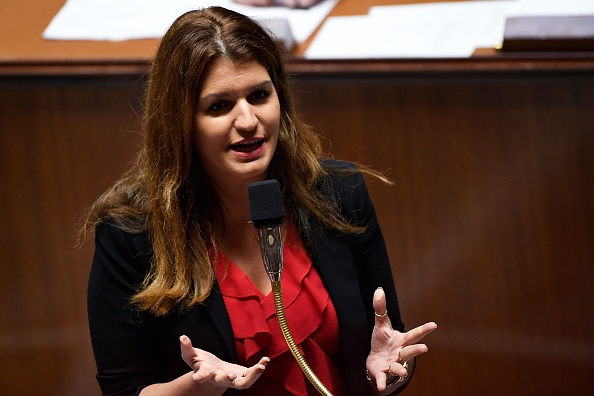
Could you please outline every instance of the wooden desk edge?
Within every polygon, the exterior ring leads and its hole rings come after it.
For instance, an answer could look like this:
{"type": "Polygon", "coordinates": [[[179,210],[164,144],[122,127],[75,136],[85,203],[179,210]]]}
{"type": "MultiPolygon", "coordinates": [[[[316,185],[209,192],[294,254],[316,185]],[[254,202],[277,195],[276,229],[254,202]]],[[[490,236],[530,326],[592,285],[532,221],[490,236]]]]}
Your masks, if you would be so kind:
{"type": "MultiPolygon", "coordinates": [[[[412,59],[364,59],[311,60],[298,56],[289,56],[287,59],[289,71],[294,74],[348,74],[371,73],[478,73],[515,73],[537,72],[594,73],[594,52],[550,53],[521,53],[507,54],[491,53],[483,55],[480,51],[469,58],[452,58],[440,59],[434,58],[412,59]]],[[[150,59],[146,58],[138,59],[112,60],[99,59],[95,60],[0,60],[0,77],[21,76],[79,76],[90,75],[97,76],[146,74],[150,69],[150,59]]]]}

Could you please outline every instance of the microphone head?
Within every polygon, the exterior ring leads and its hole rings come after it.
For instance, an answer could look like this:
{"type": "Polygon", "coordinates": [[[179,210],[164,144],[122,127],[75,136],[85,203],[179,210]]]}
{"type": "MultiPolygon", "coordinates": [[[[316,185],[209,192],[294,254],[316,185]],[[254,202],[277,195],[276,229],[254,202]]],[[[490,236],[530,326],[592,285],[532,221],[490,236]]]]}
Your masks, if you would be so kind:
{"type": "Polygon", "coordinates": [[[260,228],[279,226],[283,223],[285,213],[279,184],[277,180],[272,179],[259,182],[252,183],[248,186],[248,190],[250,205],[250,217],[255,227],[260,228]]]}

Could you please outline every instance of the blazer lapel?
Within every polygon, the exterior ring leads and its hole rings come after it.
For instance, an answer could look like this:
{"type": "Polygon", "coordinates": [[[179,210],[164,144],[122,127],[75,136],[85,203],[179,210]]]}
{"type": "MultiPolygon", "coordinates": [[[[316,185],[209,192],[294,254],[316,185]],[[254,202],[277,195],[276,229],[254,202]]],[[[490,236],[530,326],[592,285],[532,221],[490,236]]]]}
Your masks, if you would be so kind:
{"type": "Polygon", "coordinates": [[[234,335],[228,313],[217,281],[213,286],[213,288],[209,297],[207,308],[208,313],[212,320],[216,328],[219,332],[224,340],[232,362],[237,362],[237,354],[234,335]]]}
{"type": "Polygon", "coordinates": [[[370,336],[367,330],[366,314],[359,289],[357,272],[354,266],[354,256],[349,246],[348,239],[329,235],[324,235],[317,238],[312,256],[312,261],[316,267],[325,285],[335,307],[339,321],[340,331],[340,343],[343,374],[347,385],[345,389],[349,395],[362,395],[368,393],[364,382],[365,364],[369,348],[370,336]]]}

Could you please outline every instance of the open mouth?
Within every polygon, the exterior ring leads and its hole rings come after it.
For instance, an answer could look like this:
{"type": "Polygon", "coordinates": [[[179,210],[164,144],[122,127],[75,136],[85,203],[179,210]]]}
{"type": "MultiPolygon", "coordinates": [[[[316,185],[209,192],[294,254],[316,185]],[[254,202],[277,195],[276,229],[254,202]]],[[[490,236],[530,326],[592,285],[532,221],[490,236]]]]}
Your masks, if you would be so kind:
{"type": "Polygon", "coordinates": [[[259,139],[257,140],[252,140],[246,141],[248,140],[235,144],[229,145],[229,148],[234,151],[243,152],[250,152],[255,150],[262,146],[263,142],[264,144],[264,139],[259,139]]]}

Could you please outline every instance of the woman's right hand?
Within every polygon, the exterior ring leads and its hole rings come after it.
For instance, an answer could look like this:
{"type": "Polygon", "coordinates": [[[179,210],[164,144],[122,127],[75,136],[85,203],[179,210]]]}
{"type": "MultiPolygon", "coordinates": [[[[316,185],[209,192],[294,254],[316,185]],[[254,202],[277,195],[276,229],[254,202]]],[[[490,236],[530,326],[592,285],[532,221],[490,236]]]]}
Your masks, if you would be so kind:
{"type": "Polygon", "coordinates": [[[266,357],[261,358],[259,362],[250,368],[226,362],[220,359],[211,353],[192,346],[191,340],[183,334],[180,338],[181,353],[183,360],[191,367],[194,372],[191,377],[195,382],[200,383],[208,382],[213,385],[224,388],[247,389],[257,380],[264,371],[270,359],[266,357]]]}

